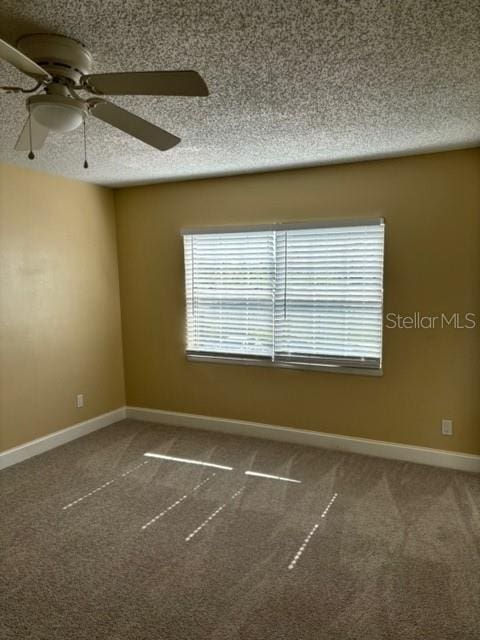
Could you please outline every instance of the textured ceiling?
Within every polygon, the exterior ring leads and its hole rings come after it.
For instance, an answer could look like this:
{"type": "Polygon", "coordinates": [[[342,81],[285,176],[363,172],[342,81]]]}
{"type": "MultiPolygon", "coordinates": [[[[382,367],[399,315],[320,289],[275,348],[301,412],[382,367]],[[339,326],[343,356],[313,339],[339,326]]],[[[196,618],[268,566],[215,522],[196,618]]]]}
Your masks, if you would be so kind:
{"type": "MultiPolygon", "coordinates": [[[[89,170],[83,170],[81,130],[51,137],[33,163],[13,148],[26,116],[24,96],[1,94],[0,160],[107,185],[130,184],[300,166],[480,145],[480,0],[212,0],[208,1],[84,0],[3,0],[0,10],[0,36],[13,44],[21,34],[37,32],[59,33],[82,40],[95,56],[94,72],[161,69],[197,69],[206,80],[212,95],[207,98],[163,97],[116,97],[111,100],[183,138],[181,144],[163,154],[93,118],[89,124],[89,170]]],[[[0,84],[22,83],[22,76],[5,63],[0,63],[0,84]]]]}

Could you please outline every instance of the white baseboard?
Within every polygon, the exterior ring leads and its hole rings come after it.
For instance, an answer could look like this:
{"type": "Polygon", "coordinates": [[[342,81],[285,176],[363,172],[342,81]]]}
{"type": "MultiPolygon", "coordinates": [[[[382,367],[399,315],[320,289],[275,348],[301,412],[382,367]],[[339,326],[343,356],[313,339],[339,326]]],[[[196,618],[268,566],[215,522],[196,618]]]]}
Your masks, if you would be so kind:
{"type": "Polygon", "coordinates": [[[0,453],[0,470],[20,462],[34,456],[83,436],[126,418],[126,407],[122,407],[117,409],[85,421],[63,429],[10,449],[0,453]]]}
{"type": "Polygon", "coordinates": [[[318,447],[435,466],[470,472],[480,473],[480,456],[416,446],[332,434],[253,422],[212,417],[137,407],[122,407],[0,453],[0,470],[100,429],[123,419],[128,418],[168,425],[199,429],[318,447]]]}
{"type": "Polygon", "coordinates": [[[355,453],[471,472],[480,473],[480,456],[422,447],[326,433],[238,420],[234,420],[137,407],[126,407],[127,418],[168,425],[200,429],[298,444],[338,450],[355,453]]]}

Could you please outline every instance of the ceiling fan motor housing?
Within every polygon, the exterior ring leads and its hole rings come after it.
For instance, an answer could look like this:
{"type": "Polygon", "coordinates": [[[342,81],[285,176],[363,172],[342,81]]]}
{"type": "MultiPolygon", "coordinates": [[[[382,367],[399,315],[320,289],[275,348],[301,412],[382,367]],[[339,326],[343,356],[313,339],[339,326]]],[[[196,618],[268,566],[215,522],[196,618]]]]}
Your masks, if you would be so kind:
{"type": "Polygon", "coordinates": [[[92,66],[92,55],[80,41],[64,36],[53,34],[34,34],[21,37],[17,42],[18,49],[47,71],[54,78],[59,78],[73,83],[77,85],[83,75],[90,73],[92,66]]]}

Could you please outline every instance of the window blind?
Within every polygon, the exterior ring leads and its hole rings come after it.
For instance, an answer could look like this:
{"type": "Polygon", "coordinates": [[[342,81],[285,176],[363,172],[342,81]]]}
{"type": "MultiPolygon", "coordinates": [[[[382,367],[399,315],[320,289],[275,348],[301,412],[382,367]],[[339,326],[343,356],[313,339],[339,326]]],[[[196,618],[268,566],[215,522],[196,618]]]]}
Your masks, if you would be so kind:
{"type": "Polygon", "coordinates": [[[187,349],[188,353],[219,354],[227,356],[242,356],[271,357],[273,340],[272,329],[274,267],[274,235],[272,231],[261,232],[184,235],[187,312],[187,349]]]}
{"type": "Polygon", "coordinates": [[[381,363],[383,311],[383,265],[384,225],[350,226],[292,230],[276,233],[277,277],[275,304],[275,356],[278,360],[379,367],[381,363]]]}
{"type": "Polygon", "coordinates": [[[224,230],[210,233],[184,232],[187,315],[187,353],[192,356],[226,357],[267,360],[282,366],[297,365],[381,369],[382,355],[384,223],[378,219],[374,221],[296,227],[292,225],[239,231],[224,230]]]}

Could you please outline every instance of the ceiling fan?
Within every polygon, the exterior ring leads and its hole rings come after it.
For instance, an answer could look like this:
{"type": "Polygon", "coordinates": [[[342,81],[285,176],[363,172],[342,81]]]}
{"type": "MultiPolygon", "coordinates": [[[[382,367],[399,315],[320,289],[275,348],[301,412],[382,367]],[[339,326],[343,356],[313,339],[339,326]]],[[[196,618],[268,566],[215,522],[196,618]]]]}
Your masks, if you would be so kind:
{"type": "MultiPolygon", "coordinates": [[[[17,43],[17,49],[0,38],[0,57],[34,80],[36,84],[31,90],[18,87],[0,87],[7,92],[31,94],[26,101],[28,117],[15,146],[16,150],[29,150],[29,158],[34,159],[33,150],[38,150],[43,146],[50,131],[65,132],[75,129],[83,123],[85,136],[85,122],[88,115],[92,115],[153,147],[162,151],[168,150],[180,142],[178,137],[103,98],[107,95],[192,96],[209,96],[208,87],[196,71],[155,71],[89,74],[93,61],[92,55],[81,42],[65,36],[49,34],[35,34],[21,37],[17,43]],[[85,98],[78,94],[79,90],[91,93],[94,97],[85,98]]],[[[89,167],[85,156],[84,168],[89,167]]]]}

